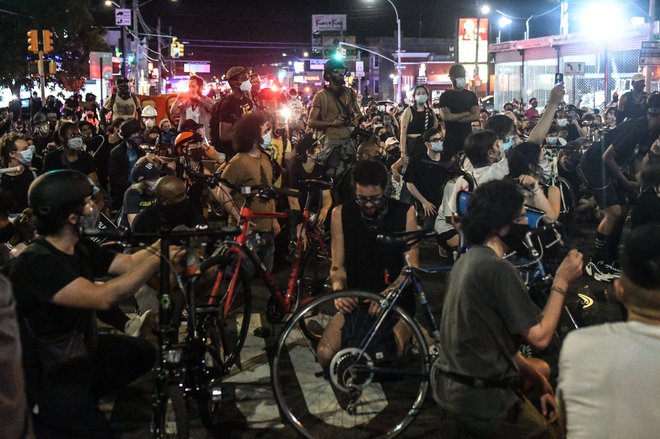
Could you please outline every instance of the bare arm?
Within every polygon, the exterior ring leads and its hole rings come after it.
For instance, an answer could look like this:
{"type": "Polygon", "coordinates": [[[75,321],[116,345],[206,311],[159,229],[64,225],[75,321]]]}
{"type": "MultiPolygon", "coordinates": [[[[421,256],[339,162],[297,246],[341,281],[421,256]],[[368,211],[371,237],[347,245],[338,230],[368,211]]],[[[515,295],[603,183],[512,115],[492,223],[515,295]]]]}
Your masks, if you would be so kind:
{"type": "Polygon", "coordinates": [[[299,211],[301,210],[298,198],[290,195],[287,196],[287,197],[290,210],[295,210],[299,211]]]}
{"type": "Polygon", "coordinates": [[[179,94],[170,108],[170,114],[172,118],[174,118],[181,115],[182,109],[181,111],[182,103],[183,99],[181,94],[179,94]]]}
{"type": "Polygon", "coordinates": [[[220,183],[216,189],[210,192],[215,199],[222,204],[223,209],[230,215],[231,215],[238,224],[240,221],[240,213],[235,205],[231,196],[231,189],[224,183],[220,183]]]}
{"type": "Polygon", "coordinates": [[[324,222],[332,205],[332,198],[330,190],[324,190],[322,193],[322,205],[321,209],[319,213],[319,221],[324,222]]]}
{"type": "Polygon", "coordinates": [[[425,215],[429,216],[437,214],[437,207],[423,196],[412,182],[406,182],[406,186],[413,197],[421,203],[424,210],[425,215]]]}
{"type": "Polygon", "coordinates": [[[128,273],[102,284],[96,284],[85,278],[79,277],[60,290],[54,295],[52,300],[54,304],[68,307],[104,310],[108,309],[121,300],[129,297],[152,276],[158,272],[159,266],[159,257],[153,255],[128,273]]]}
{"type": "Polygon", "coordinates": [[[539,144],[543,144],[548,131],[552,123],[559,104],[563,100],[565,93],[564,83],[560,83],[551,90],[550,97],[541,117],[529,135],[528,141],[539,144]]]}
{"type": "Polygon", "coordinates": [[[409,107],[404,110],[401,116],[400,137],[400,147],[402,159],[403,158],[407,157],[407,136],[408,126],[412,118],[412,111],[409,107]]]}
{"type": "MultiPolygon", "coordinates": [[[[446,107],[440,107],[440,111],[443,121],[448,122],[452,122],[452,121],[456,122],[460,121],[464,118],[470,117],[472,113],[469,111],[458,113],[453,113],[446,107]]],[[[478,106],[477,108],[477,120],[478,118],[478,106]]]]}
{"type": "Polygon", "coordinates": [[[128,254],[118,253],[113,260],[109,268],[108,273],[112,275],[123,275],[142,263],[154,255],[158,253],[160,246],[160,239],[158,241],[146,248],[138,251],[132,254],[128,254]]]}
{"type": "Polygon", "coordinates": [[[533,346],[539,349],[544,349],[548,346],[554,335],[564,303],[564,299],[570,283],[581,276],[582,272],[582,254],[576,250],[571,250],[562,262],[556,273],[552,288],[547,302],[543,310],[543,314],[539,323],[533,326],[521,334],[524,339],[533,346]]]}
{"type": "Polygon", "coordinates": [[[474,106],[473,105],[467,115],[463,117],[458,120],[460,122],[470,122],[477,121],[479,120],[480,112],[480,107],[477,105],[474,106]]]}
{"type": "Polygon", "coordinates": [[[344,241],[342,219],[342,206],[340,205],[333,209],[331,220],[331,253],[332,263],[330,271],[330,279],[333,291],[339,291],[346,288],[347,275],[345,270],[344,241]]]}
{"type": "Polygon", "coordinates": [[[617,153],[614,147],[614,145],[610,145],[607,149],[603,155],[603,161],[609,172],[620,182],[626,186],[628,186],[631,184],[623,174],[620,169],[616,161],[617,153]]]}

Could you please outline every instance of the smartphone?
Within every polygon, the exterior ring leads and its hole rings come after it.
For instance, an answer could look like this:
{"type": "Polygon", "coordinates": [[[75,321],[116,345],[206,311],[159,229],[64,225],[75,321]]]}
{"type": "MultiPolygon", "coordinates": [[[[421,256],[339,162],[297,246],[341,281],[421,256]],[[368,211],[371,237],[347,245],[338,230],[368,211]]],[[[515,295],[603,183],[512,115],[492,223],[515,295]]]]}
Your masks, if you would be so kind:
{"type": "Polygon", "coordinates": [[[564,77],[563,73],[556,73],[555,75],[554,84],[557,85],[564,82],[564,77]]]}

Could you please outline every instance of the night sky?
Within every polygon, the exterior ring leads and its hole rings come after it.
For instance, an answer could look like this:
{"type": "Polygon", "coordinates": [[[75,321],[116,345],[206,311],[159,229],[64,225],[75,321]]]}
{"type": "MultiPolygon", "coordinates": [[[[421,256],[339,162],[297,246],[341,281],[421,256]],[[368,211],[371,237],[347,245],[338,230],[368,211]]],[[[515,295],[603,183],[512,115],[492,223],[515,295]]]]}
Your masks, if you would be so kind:
{"type": "MultiPolygon", "coordinates": [[[[335,13],[348,15],[348,34],[357,36],[358,44],[368,37],[393,35],[396,26],[394,10],[386,0],[179,0],[173,3],[168,0],[155,0],[140,9],[147,23],[154,28],[159,15],[162,20],[164,34],[172,25],[172,32],[182,41],[190,43],[186,46],[186,58],[212,61],[212,73],[222,72],[232,65],[246,65],[257,66],[263,63],[282,62],[282,52],[300,57],[305,50],[309,50],[311,34],[311,14],[335,13]],[[231,41],[250,41],[252,48],[229,48],[231,41]],[[261,42],[278,43],[268,45],[261,42]]],[[[404,36],[415,36],[439,38],[453,38],[458,17],[474,16],[481,1],[469,0],[393,0],[399,10],[404,36]]],[[[559,5],[556,0],[495,0],[487,3],[494,9],[522,18],[547,11],[559,5]]],[[[559,33],[559,10],[531,22],[531,38],[559,33]]],[[[514,20],[510,29],[502,31],[502,40],[521,39],[525,28],[525,20],[514,20]]],[[[101,0],[95,0],[98,21],[105,24],[114,19],[101,0]]],[[[635,0],[644,10],[648,8],[647,0],[635,0]]],[[[500,17],[493,12],[491,16],[500,17]]]]}

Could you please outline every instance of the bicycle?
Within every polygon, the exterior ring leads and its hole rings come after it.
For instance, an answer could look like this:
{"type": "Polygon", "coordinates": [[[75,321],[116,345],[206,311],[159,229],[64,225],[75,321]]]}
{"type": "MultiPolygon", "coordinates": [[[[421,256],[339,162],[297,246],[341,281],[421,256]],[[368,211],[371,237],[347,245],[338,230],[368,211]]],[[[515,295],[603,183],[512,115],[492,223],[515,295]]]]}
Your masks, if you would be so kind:
{"type": "Polygon", "coordinates": [[[154,439],[187,439],[189,435],[190,402],[195,400],[198,414],[204,426],[210,430],[216,430],[220,425],[220,411],[222,399],[222,371],[219,353],[222,328],[218,324],[218,306],[199,304],[197,281],[204,273],[220,261],[210,258],[202,262],[196,255],[192,240],[214,241],[238,234],[240,230],[234,227],[227,227],[216,230],[206,229],[162,231],[158,233],[133,233],[121,230],[117,231],[98,230],[84,232],[89,237],[112,237],[116,242],[140,244],[141,240],[160,238],[161,266],[160,272],[158,344],[158,361],[154,369],[154,386],[152,394],[152,411],[151,432],[154,439]],[[169,257],[169,247],[174,244],[185,246],[188,250],[185,272],[177,276],[177,283],[183,295],[181,307],[176,306],[170,283],[171,265],[169,257]],[[178,314],[183,308],[187,309],[185,315],[186,331],[184,341],[179,341],[178,314]]]}
{"type": "MultiPolygon", "coordinates": [[[[291,314],[302,304],[306,304],[322,292],[329,272],[330,259],[326,236],[313,220],[309,208],[310,196],[299,218],[302,223],[294,239],[295,248],[289,276],[285,289],[278,285],[270,272],[256,253],[248,238],[250,221],[263,218],[274,219],[290,219],[294,216],[288,212],[255,212],[244,205],[240,210],[239,228],[241,232],[234,240],[225,242],[214,257],[225,259],[224,268],[217,276],[208,304],[219,303],[222,311],[221,316],[225,330],[221,341],[220,360],[225,374],[229,373],[232,366],[237,362],[249,328],[252,306],[250,289],[246,278],[245,257],[255,269],[255,275],[263,280],[270,294],[265,313],[267,321],[272,324],[281,322],[286,314],[291,314]]],[[[247,199],[255,198],[270,199],[276,198],[287,191],[270,188],[246,188],[240,188],[247,199]]],[[[310,179],[303,181],[303,188],[322,190],[330,188],[332,182],[323,180],[310,179]]]]}
{"type": "MultiPolygon", "coordinates": [[[[298,310],[287,323],[277,341],[271,368],[272,383],[277,404],[287,421],[302,435],[309,438],[366,437],[392,437],[402,432],[416,416],[425,398],[428,388],[431,365],[437,349],[432,347],[439,343],[440,332],[421,284],[420,275],[451,271],[451,266],[429,267],[425,269],[413,267],[407,262],[401,272],[403,280],[398,287],[387,289],[382,295],[361,291],[345,291],[322,296],[298,310]],[[372,302],[381,305],[367,331],[351,346],[338,347],[329,364],[324,367],[318,361],[319,340],[311,339],[303,330],[295,331],[303,320],[325,331],[337,314],[334,301],[343,298],[356,298],[364,306],[372,302]],[[393,358],[371,350],[382,337],[393,337],[392,327],[398,324],[410,337],[393,358]],[[409,286],[428,321],[429,331],[425,332],[411,314],[399,306],[399,302],[409,286]]],[[[404,232],[378,237],[386,242],[403,244],[409,248],[422,239],[435,236],[435,231],[404,232]]]]}

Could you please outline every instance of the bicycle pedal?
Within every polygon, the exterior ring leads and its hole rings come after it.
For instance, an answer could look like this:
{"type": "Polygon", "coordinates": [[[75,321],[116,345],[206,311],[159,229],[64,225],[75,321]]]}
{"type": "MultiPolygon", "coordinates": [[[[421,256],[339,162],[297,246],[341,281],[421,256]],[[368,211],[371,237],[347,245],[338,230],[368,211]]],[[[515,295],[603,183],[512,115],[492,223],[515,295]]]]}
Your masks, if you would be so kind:
{"type": "Polygon", "coordinates": [[[253,335],[260,338],[266,338],[270,336],[271,332],[268,328],[260,327],[258,328],[257,328],[253,331],[253,335]]]}

